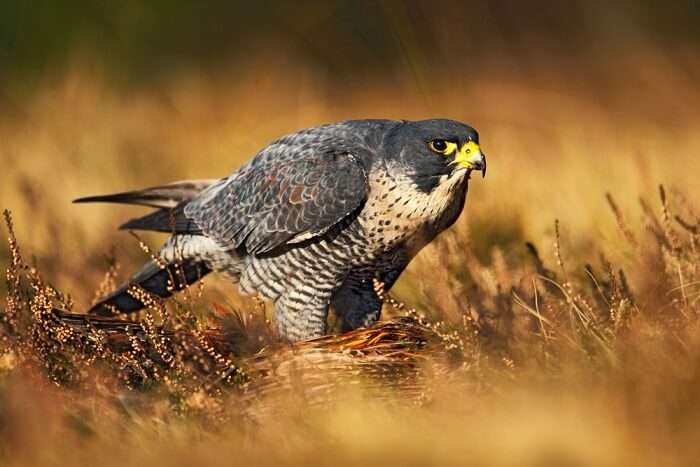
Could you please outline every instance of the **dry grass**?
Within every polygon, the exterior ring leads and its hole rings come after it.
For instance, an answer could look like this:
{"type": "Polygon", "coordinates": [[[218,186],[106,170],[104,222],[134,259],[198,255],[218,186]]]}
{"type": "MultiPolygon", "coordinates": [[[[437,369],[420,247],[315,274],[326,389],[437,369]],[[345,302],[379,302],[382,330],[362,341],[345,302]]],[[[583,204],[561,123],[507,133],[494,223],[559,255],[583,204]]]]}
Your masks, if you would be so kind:
{"type": "Polygon", "coordinates": [[[0,155],[4,163],[0,199],[12,212],[22,254],[12,234],[0,257],[8,270],[0,365],[0,461],[5,465],[227,464],[231,463],[298,464],[651,465],[696,463],[699,437],[697,392],[700,388],[700,220],[697,183],[700,124],[695,113],[700,96],[686,69],[697,64],[647,51],[629,59],[634,81],[607,76],[604,62],[586,72],[597,77],[596,85],[571,84],[544,61],[537,77],[515,76],[493,67],[471,81],[437,81],[429,88],[402,83],[330,93],[333,84],[295,64],[261,58],[255,78],[217,79],[185,75],[160,89],[125,95],[111,90],[78,64],[17,113],[0,124],[0,155]],[[93,320],[54,309],[79,311],[144,258],[137,243],[112,228],[131,212],[123,208],[71,206],[70,198],[186,178],[206,178],[229,172],[267,141],[285,132],[324,121],[355,117],[419,118],[438,114],[467,121],[478,127],[489,158],[489,177],[473,181],[466,211],[459,223],[419,255],[385,303],[386,321],[373,329],[311,341],[289,348],[278,345],[268,326],[266,305],[241,297],[217,279],[193,287],[167,307],[157,301],[135,321],[93,320]],[[291,78],[279,78],[275,71],[285,66],[291,78]]]}

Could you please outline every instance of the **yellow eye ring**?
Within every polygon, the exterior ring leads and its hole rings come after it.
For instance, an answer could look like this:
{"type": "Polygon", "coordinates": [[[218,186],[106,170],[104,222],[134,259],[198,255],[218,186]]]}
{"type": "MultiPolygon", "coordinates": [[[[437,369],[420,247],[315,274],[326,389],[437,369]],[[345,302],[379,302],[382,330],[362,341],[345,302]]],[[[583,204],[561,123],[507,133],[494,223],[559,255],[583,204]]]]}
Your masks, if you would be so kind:
{"type": "Polygon", "coordinates": [[[445,155],[449,155],[456,151],[457,147],[456,143],[440,139],[429,141],[428,145],[431,150],[437,153],[445,155]]]}

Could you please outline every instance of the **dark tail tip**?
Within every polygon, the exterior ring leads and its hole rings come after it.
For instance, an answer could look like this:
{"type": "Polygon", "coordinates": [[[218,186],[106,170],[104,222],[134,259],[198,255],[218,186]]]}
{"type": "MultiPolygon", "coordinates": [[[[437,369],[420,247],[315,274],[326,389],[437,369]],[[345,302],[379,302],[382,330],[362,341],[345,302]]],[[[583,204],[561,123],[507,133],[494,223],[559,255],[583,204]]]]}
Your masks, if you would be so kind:
{"type": "Polygon", "coordinates": [[[87,196],[89,197],[85,197],[77,198],[72,200],[72,203],[77,204],[86,203],[97,202],[101,202],[102,200],[100,196],[87,196]]]}
{"type": "Polygon", "coordinates": [[[147,292],[160,298],[168,298],[175,292],[180,291],[212,271],[202,262],[185,262],[181,264],[170,264],[163,268],[159,267],[155,262],[150,262],[128,282],[124,284],[91,308],[87,313],[102,316],[115,316],[115,312],[122,313],[131,313],[145,308],[144,303],[129,292],[130,286],[135,285],[147,292]]]}

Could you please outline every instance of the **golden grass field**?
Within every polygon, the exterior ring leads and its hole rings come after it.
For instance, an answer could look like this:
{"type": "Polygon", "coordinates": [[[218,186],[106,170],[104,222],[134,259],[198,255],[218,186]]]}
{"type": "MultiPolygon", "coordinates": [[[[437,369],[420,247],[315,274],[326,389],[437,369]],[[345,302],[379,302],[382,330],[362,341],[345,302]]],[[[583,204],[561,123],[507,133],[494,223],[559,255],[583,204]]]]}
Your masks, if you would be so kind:
{"type": "MultiPolygon", "coordinates": [[[[0,266],[9,270],[0,351],[0,463],[4,465],[353,465],[696,465],[700,449],[700,183],[700,91],[695,80],[700,64],[690,50],[630,49],[616,58],[593,60],[587,69],[555,67],[541,54],[526,75],[496,64],[447,76],[431,73],[336,89],[333,81],[293,60],[261,51],[249,74],[183,72],[157,87],[124,90],[110,85],[87,61],[76,60],[25,102],[0,113],[0,207],[10,209],[23,263],[13,262],[10,243],[0,245],[0,266]],[[116,257],[118,280],[124,279],[147,256],[134,238],[114,228],[139,208],[69,203],[79,196],[119,191],[188,178],[212,178],[228,174],[271,140],[300,128],[350,118],[426,118],[439,116],[462,120],[477,127],[490,165],[486,179],[473,177],[464,214],[456,225],[418,255],[391,294],[405,306],[387,304],[384,315],[395,320],[411,307],[425,317],[426,327],[395,321],[398,331],[386,329],[301,345],[291,351],[277,346],[267,332],[263,306],[217,278],[208,278],[171,308],[170,335],[156,328],[166,312],[159,306],[141,316],[140,332],[111,338],[85,326],[52,322],[50,308],[72,302],[75,313],[87,308],[116,257]],[[162,364],[141,346],[157,348],[161,339],[175,348],[175,364],[162,364]],[[222,328],[241,340],[210,350],[212,328],[222,328]],[[236,313],[245,318],[249,339],[241,339],[236,313]]],[[[155,249],[163,237],[147,235],[144,242],[155,249]]]]}

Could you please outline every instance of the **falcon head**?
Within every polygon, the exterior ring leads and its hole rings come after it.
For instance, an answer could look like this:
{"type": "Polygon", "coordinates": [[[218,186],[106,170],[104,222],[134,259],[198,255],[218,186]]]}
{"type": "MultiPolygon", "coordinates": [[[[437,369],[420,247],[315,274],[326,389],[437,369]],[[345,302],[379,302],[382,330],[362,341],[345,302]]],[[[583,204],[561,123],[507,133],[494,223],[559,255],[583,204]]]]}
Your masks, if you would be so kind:
{"type": "Polygon", "coordinates": [[[442,182],[455,177],[469,177],[472,171],[480,171],[484,177],[486,173],[486,158],[479,145],[479,136],[475,129],[462,123],[446,119],[434,119],[412,122],[404,122],[388,135],[385,142],[389,159],[415,181],[417,188],[429,192],[442,182]]]}

